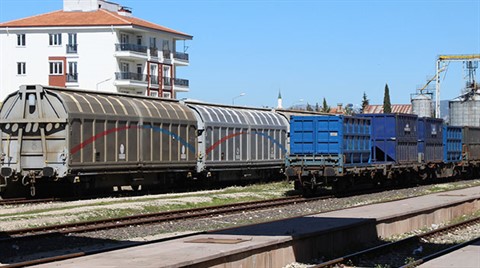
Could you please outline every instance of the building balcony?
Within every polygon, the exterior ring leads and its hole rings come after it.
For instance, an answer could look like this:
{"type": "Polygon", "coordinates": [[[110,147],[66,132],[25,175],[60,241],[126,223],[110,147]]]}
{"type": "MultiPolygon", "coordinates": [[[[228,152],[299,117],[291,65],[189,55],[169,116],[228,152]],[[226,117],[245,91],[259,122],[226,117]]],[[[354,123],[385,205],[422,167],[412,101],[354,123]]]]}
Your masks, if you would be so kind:
{"type": "Polygon", "coordinates": [[[175,78],[174,80],[174,84],[175,86],[179,86],[188,87],[189,85],[189,80],[185,79],[175,78]]]}
{"type": "Polygon", "coordinates": [[[69,83],[77,83],[78,81],[78,73],[70,73],[66,75],[66,82],[69,83]]]}
{"type": "Polygon", "coordinates": [[[174,53],[174,57],[176,60],[180,60],[188,62],[189,60],[189,55],[186,53],[176,52],[174,53]]]}
{"type": "Polygon", "coordinates": [[[115,86],[118,86],[130,88],[145,89],[148,84],[147,77],[146,75],[137,73],[127,72],[116,72],[115,75],[115,80],[114,82],[115,86]]]}
{"type": "Polygon", "coordinates": [[[115,44],[116,46],[116,51],[131,51],[141,53],[147,53],[147,46],[140,45],[134,44],[125,43],[121,43],[119,44],[115,44]]]}
{"type": "Polygon", "coordinates": [[[67,44],[66,47],[66,53],[69,54],[76,54],[77,52],[77,46],[79,45],[75,44],[67,44]]]}
{"type": "Polygon", "coordinates": [[[158,49],[153,47],[150,47],[149,49],[149,53],[151,57],[158,57],[158,49]]]}
{"type": "Polygon", "coordinates": [[[140,73],[124,72],[116,72],[115,74],[116,80],[130,80],[146,82],[146,75],[140,73]]]}
{"type": "Polygon", "coordinates": [[[147,46],[125,43],[118,43],[120,44],[115,44],[115,56],[120,58],[129,59],[140,59],[144,60],[148,59],[148,54],[147,56],[148,48],[147,46]]]}
{"type": "Polygon", "coordinates": [[[189,90],[189,80],[185,79],[175,78],[173,81],[175,88],[174,86],[175,91],[186,92],[190,91],[189,90]]]}
{"type": "Polygon", "coordinates": [[[164,60],[171,60],[172,56],[171,58],[171,51],[169,50],[163,50],[163,56],[164,60]]]}

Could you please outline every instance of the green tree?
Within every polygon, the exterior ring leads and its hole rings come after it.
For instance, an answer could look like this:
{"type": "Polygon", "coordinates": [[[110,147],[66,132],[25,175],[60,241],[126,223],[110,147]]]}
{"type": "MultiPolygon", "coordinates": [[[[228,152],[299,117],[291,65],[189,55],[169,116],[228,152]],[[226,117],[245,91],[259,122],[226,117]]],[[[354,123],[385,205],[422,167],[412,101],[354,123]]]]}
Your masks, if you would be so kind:
{"type": "Polygon", "coordinates": [[[330,107],[329,107],[325,98],[324,96],[323,100],[323,104],[321,110],[321,112],[328,113],[330,112],[330,107]]]}
{"type": "Polygon", "coordinates": [[[389,88],[387,83],[385,86],[384,98],[383,107],[383,112],[386,113],[391,113],[391,103],[390,101],[389,88]]]}
{"type": "Polygon", "coordinates": [[[361,112],[364,113],[365,113],[365,111],[367,107],[369,104],[369,99],[368,99],[366,94],[364,91],[362,101],[362,108],[361,112]]]}
{"type": "Polygon", "coordinates": [[[318,102],[317,102],[315,106],[315,112],[320,112],[320,108],[318,102]]]}

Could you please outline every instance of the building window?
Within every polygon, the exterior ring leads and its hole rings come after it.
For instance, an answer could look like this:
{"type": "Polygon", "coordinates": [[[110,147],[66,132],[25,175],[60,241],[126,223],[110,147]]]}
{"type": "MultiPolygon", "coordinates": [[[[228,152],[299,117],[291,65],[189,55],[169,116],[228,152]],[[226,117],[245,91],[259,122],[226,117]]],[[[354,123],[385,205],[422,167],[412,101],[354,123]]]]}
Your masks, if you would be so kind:
{"type": "Polygon", "coordinates": [[[69,33],[68,36],[67,53],[77,53],[77,34],[75,33],[69,33]]]}
{"type": "Polygon", "coordinates": [[[169,92],[163,92],[163,98],[171,98],[171,93],[169,92]]]}
{"type": "Polygon", "coordinates": [[[26,63],[24,62],[17,62],[17,74],[20,75],[25,75],[26,73],[26,63]]]}
{"type": "Polygon", "coordinates": [[[69,62],[68,65],[67,82],[78,82],[77,64],[77,62],[69,62]]]}
{"type": "Polygon", "coordinates": [[[61,35],[61,33],[57,33],[59,34],[49,34],[49,45],[52,46],[58,46],[62,44],[61,35]]]}
{"type": "Polygon", "coordinates": [[[158,97],[158,92],[154,91],[151,91],[150,94],[151,97],[158,97]]]}
{"type": "Polygon", "coordinates": [[[150,37],[150,47],[153,48],[157,48],[157,44],[156,39],[155,37],[150,37]]]}
{"type": "Polygon", "coordinates": [[[122,33],[121,36],[120,42],[123,44],[128,44],[129,42],[129,35],[125,34],[122,33]]]}
{"type": "Polygon", "coordinates": [[[63,62],[61,61],[51,61],[53,62],[49,62],[49,65],[50,75],[62,75],[63,73],[63,62]]]}
{"type": "Polygon", "coordinates": [[[26,35],[24,34],[17,34],[17,46],[21,46],[22,47],[26,46],[26,35]]]}

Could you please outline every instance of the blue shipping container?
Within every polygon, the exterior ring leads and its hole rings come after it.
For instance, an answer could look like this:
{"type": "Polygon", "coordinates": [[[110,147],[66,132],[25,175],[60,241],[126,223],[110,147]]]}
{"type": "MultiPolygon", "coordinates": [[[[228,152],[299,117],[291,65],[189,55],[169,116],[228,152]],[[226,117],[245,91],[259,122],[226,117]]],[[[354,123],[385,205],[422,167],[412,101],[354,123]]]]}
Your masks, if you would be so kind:
{"type": "Polygon", "coordinates": [[[370,120],[362,117],[346,116],[292,116],[290,122],[290,154],[294,155],[311,156],[316,159],[321,159],[322,157],[337,158],[345,165],[362,164],[366,164],[370,162],[371,154],[371,131],[370,120]]]}
{"type": "Polygon", "coordinates": [[[441,162],[443,161],[443,134],[442,136],[443,128],[443,119],[438,118],[434,118],[420,117],[417,122],[418,122],[417,128],[418,132],[418,146],[419,160],[424,163],[441,162]]]}
{"type": "Polygon", "coordinates": [[[443,126],[443,137],[444,151],[443,155],[445,163],[453,163],[462,161],[462,141],[463,133],[462,127],[450,126],[443,126]]]}
{"type": "Polygon", "coordinates": [[[372,163],[387,163],[391,162],[405,164],[418,162],[418,149],[417,116],[410,114],[362,114],[363,117],[371,118],[372,130],[372,163]]]}

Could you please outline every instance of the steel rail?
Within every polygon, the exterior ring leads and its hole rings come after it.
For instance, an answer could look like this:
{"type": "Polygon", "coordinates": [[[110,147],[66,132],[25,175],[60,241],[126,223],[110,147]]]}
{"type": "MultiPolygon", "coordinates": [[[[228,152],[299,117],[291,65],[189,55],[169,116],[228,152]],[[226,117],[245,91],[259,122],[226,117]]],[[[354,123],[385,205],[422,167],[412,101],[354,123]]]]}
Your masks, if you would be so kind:
{"type": "MultiPolygon", "coordinates": [[[[403,239],[398,241],[387,243],[380,245],[367,249],[350,254],[346,255],[342,257],[327,261],[317,265],[312,266],[316,268],[331,267],[335,267],[344,263],[355,259],[359,259],[363,256],[374,255],[378,255],[383,252],[390,251],[395,248],[400,247],[406,244],[414,243],[418,243],[422,239],[438,236],[455,229],[465,228],[465,227],[480,223],[480,217],[475,218],[471,219],[465,221],[447,226],[434,230],[428,232],[403,239]]],[[[432,254],[433,255],[438,257],[440,253],[446,251],[442,255],[447,253],[453,250],[448,251],[448,249],[432,254]]],[[[460,244],[453,247],[451,247],[457,249],[460,244]]],[[[414,267],[409,264],[404,267],[414,267]]],[[[431,257],[427,260],[429,260],[433,257],[431,257]]],[[[420,259],[416,261],[422,261],[420,259]]]]}
{"type": "Polygon", "coordinates": [[[98,220],[64,224],[41,227],[29,228],[6,231],[1,232],[3,237],[0,237],[0,242],[10,241],[16,239],[31,239],[42,236],[56,235],[72,233],[79,233],[118,228],[134,225],[139,225],[157,223],[168,221],[205,217],[222,214],[227,214],[247,210],[256,210],[292,204],[299,202],[309,202],[327,198],[323,197],[308,199],[298,196],[250,202],[234,203],[232,204],[181,210],[153,213],[98,220]]]}

